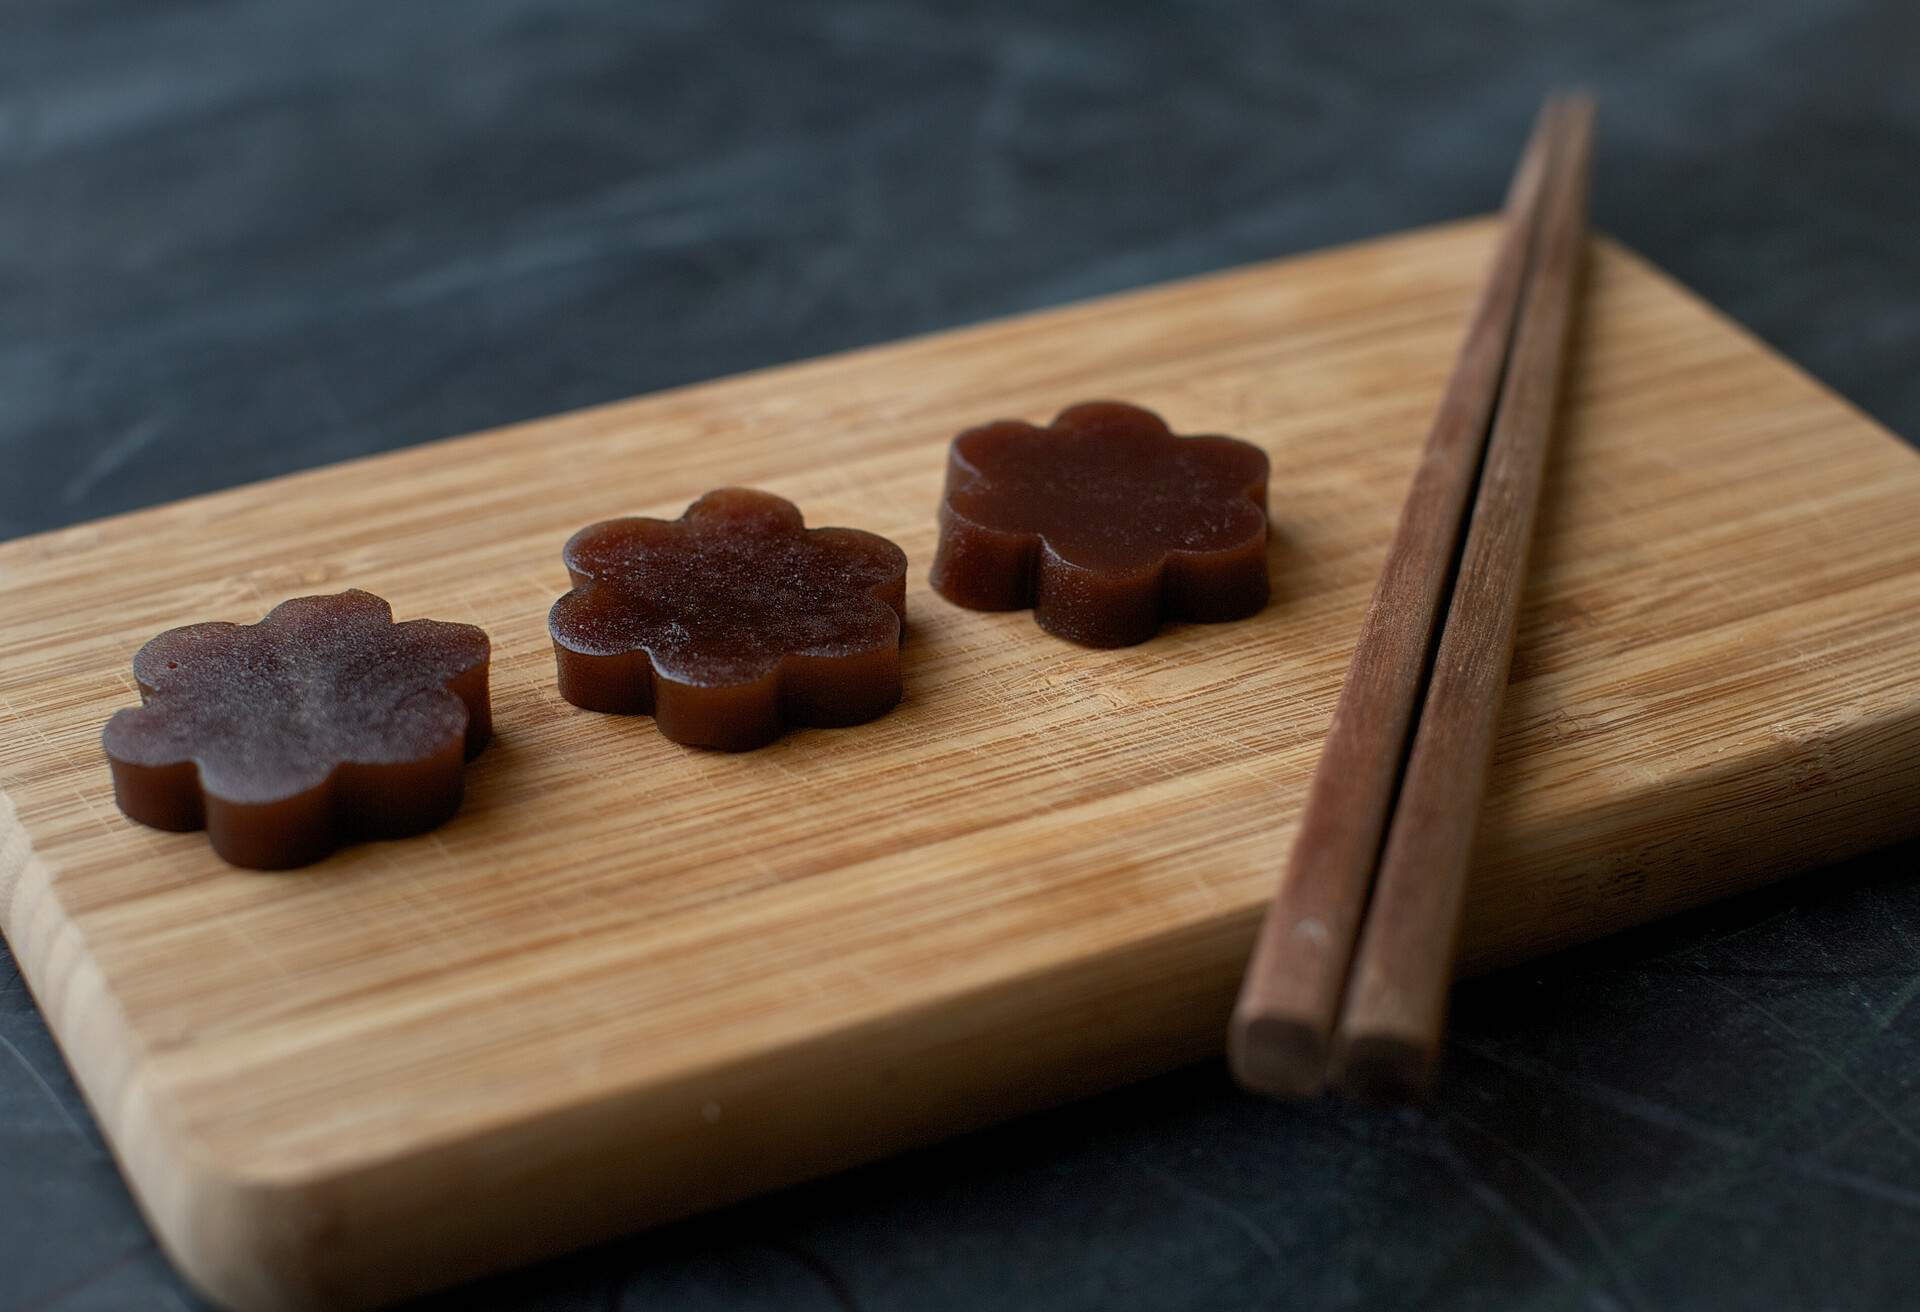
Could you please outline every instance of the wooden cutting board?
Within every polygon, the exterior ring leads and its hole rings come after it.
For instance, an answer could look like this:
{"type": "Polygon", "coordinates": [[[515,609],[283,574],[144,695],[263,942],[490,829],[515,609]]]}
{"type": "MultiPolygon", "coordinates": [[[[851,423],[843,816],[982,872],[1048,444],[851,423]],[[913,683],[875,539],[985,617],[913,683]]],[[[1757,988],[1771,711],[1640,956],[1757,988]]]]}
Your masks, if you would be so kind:
{"type": "MultiPolygon", "coordinates": [[[[1214,1054],[1261,906],[1272,890],[1376,569],[1490,250],[1493,227],[1476,221],[706,385],[261,484],[0,546],[0,903],[7,935],[162,1243],[199,1287],[238,1309],[367,1303],[431,1287],[820,1173],[1214,1054]],[[471,768],[463,813],[431,837],[359,847],[294,875],[227,869],[197,836],[143,830],[116,813],[97,734],[113,709],[136,701],[129,660],[146,637],[191,620],[253,621],[284,597],[355,586],[389,597],[399,616],[472,621],[492,633],[497,740],[471,768]],[[643,720],[585,714],[558,699],[544,623],[571,530],[615,513],[667,515],[717,484],[754,484],[796,500],[813,524],[854,524],[895,538],[912,557],[905,704],[862,729],[804,732],[745,757],[680,749],[643,720]],[[1132,650],[1086,651],[1040,634],[1028,615],[958,611],[925,589],[945,443],[962,426],[1107,395],[1152,405],[1183,431],[1228,431],[1272,453],[1275,603],[1249,623],[1179,628],[1132,650]]],[[[1465,928],[1469,969],[1517,960],[1920,832],[1920,457],[1629,253],[1601,240],[1543,521],[1465,928]]]]}

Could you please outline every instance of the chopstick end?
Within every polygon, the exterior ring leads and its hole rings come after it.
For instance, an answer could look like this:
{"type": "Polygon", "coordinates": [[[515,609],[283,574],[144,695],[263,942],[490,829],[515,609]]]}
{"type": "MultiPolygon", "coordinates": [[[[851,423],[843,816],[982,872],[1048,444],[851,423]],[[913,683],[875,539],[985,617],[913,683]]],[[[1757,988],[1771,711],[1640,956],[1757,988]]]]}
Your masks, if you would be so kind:
{"type": "Polygon", "coordinates": [[[1406,1035],[1381,1033],[1343,1037],[1333,1054],[1329,1081],[1338,1092],[1357,1101],[1378,1104],[1412,1103],[1424,1100],[1431,1088],[1437,1060],[1437,1047],[1406,1035]]]}
{"type": "Polygon", "coordinates": [[[1229,1030],[1229,1063],[1237,1082],[1248,1091],[1286,1100],[1306,1100],[1318,1096],[1325,1088],[1328,1053],[1327,1036],[1308,1023],[1284,1016],[1236,1014],[1229,1030]]]}

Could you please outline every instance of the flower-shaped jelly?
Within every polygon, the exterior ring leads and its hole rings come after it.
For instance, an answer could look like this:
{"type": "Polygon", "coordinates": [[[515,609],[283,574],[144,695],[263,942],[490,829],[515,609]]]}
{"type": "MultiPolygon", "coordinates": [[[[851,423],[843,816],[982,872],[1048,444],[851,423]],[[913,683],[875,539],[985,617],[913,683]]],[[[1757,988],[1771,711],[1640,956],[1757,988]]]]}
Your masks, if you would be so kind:
{"type": "Polygon", "coordinates": [[[1069,407],[1044,429],[1019,421],[999,421],[963,432],[951,445],[932,584],[948,600],[980,611],[1031,608],[1040,627],[1086,646],[1115,647],[1143,642],[1168,620],[1223,621],[1251,616],[1267,603],[1267,455],[1256,446],[1225,436],[1175,436],[1156,413],[1118,402],[1092,402],[1069,407]]]}
{"type": "Polygon", "coordinates": [[[727,750],[747,750],[770,742],[789,727],[851,725],[875,718],[895,706],[901,695],[900,648],[904,627],[906,558],[896,544],[870,533],[846,528],[806,529],[800,511],[782,498],[751,489],[725,488],[701,497],[676,521],[628,517],[590,525],[571,537],[563,555],[574,588],[556,601],[549,618],[562,697],[589,711],[652,715],[661,734],[682,744],[727,750]]]}
{"type": "Polygon", "coordinates": [[[167,830],[206,829],[215,852],[234,865],[270,870],[309,864],[346,842],[423,833],[451,817],[461,802],[465,764],[490,738],[489,640],[474,626],[417,619],[395,625],[388,602],[361,590],[299,598],[278,604],[259,624],[203,623],[166,631],[139,649],[133,667],[144,705],[116,712],[102,731],[118,804],[128,817],[167,830]]]}

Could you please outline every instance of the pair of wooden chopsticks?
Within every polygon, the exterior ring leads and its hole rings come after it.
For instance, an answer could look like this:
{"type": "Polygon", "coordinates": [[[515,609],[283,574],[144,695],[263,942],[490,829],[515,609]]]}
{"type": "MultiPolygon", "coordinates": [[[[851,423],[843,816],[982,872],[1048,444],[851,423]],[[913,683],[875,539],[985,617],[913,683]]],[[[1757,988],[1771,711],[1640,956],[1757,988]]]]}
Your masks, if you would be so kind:
{"type": "Polygon", "coordinates": [[[1593,112],[1588,98],[1555,96],[1543,107],[1509,189],[1501,244],[1431,431],[1367,614],[1314,778],[1284,880],[1262,927],[1231,1025],[1228,1048],[1238,1080],[1254,1090],[1290,1097],[1310,1097],[1326,1086],[1370,1098],[1411,1096],[1424,1089],[1438,1055],[1468,870],[1514,640],[1520,597],[1584,255],[1593,112]]]}

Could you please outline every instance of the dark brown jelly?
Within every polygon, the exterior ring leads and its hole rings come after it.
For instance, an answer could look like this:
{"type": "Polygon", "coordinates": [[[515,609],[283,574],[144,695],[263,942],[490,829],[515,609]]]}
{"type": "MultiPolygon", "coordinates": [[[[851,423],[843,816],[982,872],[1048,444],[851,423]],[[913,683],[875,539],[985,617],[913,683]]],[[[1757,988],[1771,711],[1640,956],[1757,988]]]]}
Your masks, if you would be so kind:
{"type": "Polygon", "coordinates": [[[425,620],[395,624],[387,601],[354,589],[337,595],[296,598],[278,605],[258,624],[205,623],[169,630],[148,641],[133,661],[144,705],[116,712],[102,732],[119,806],[132,819],[166,830],[206,829],[214,851],[233,865],[270,870],[309,864],[349,841],[420,834],[452,817],[462,799],[464,762],[485,747],[491,733],[488,637],[474,626],[425,620]]]}
{"type": "Polygon", "coordinates": [[[563,558],[574,587],[554,604],[549,621],[562,697],[583,709],[620,714],[651,714],[663,735],[685,745],[742,751],[765,744],[792,726],[845,726],[873,719],[893,707],[901,696],[900,649],[904,626],[906,557],[897,545],[873,534],[846,528],[806,529],[800,511],[779,496],[730,487],[700,497],[677,521],[625,517],[585,527],[567,542],[563,558]]]}
{"type": "Polygon", "coordinates": [[[1266,560],[1268,459],[1258,447],[1226,436],[1178,436],[1152,411],[1114,401],[1071,406],[1044,429],[1019,421],[998,421],[962,433],[952,442],[931,583],[946,599],[975,610],[1033,609],[1037,623],[1051,633],[1091,647],[1118,647],[1143,642],[1167,621],[1227,621],[1256,614],[1270,596],[1266,560]]]}

